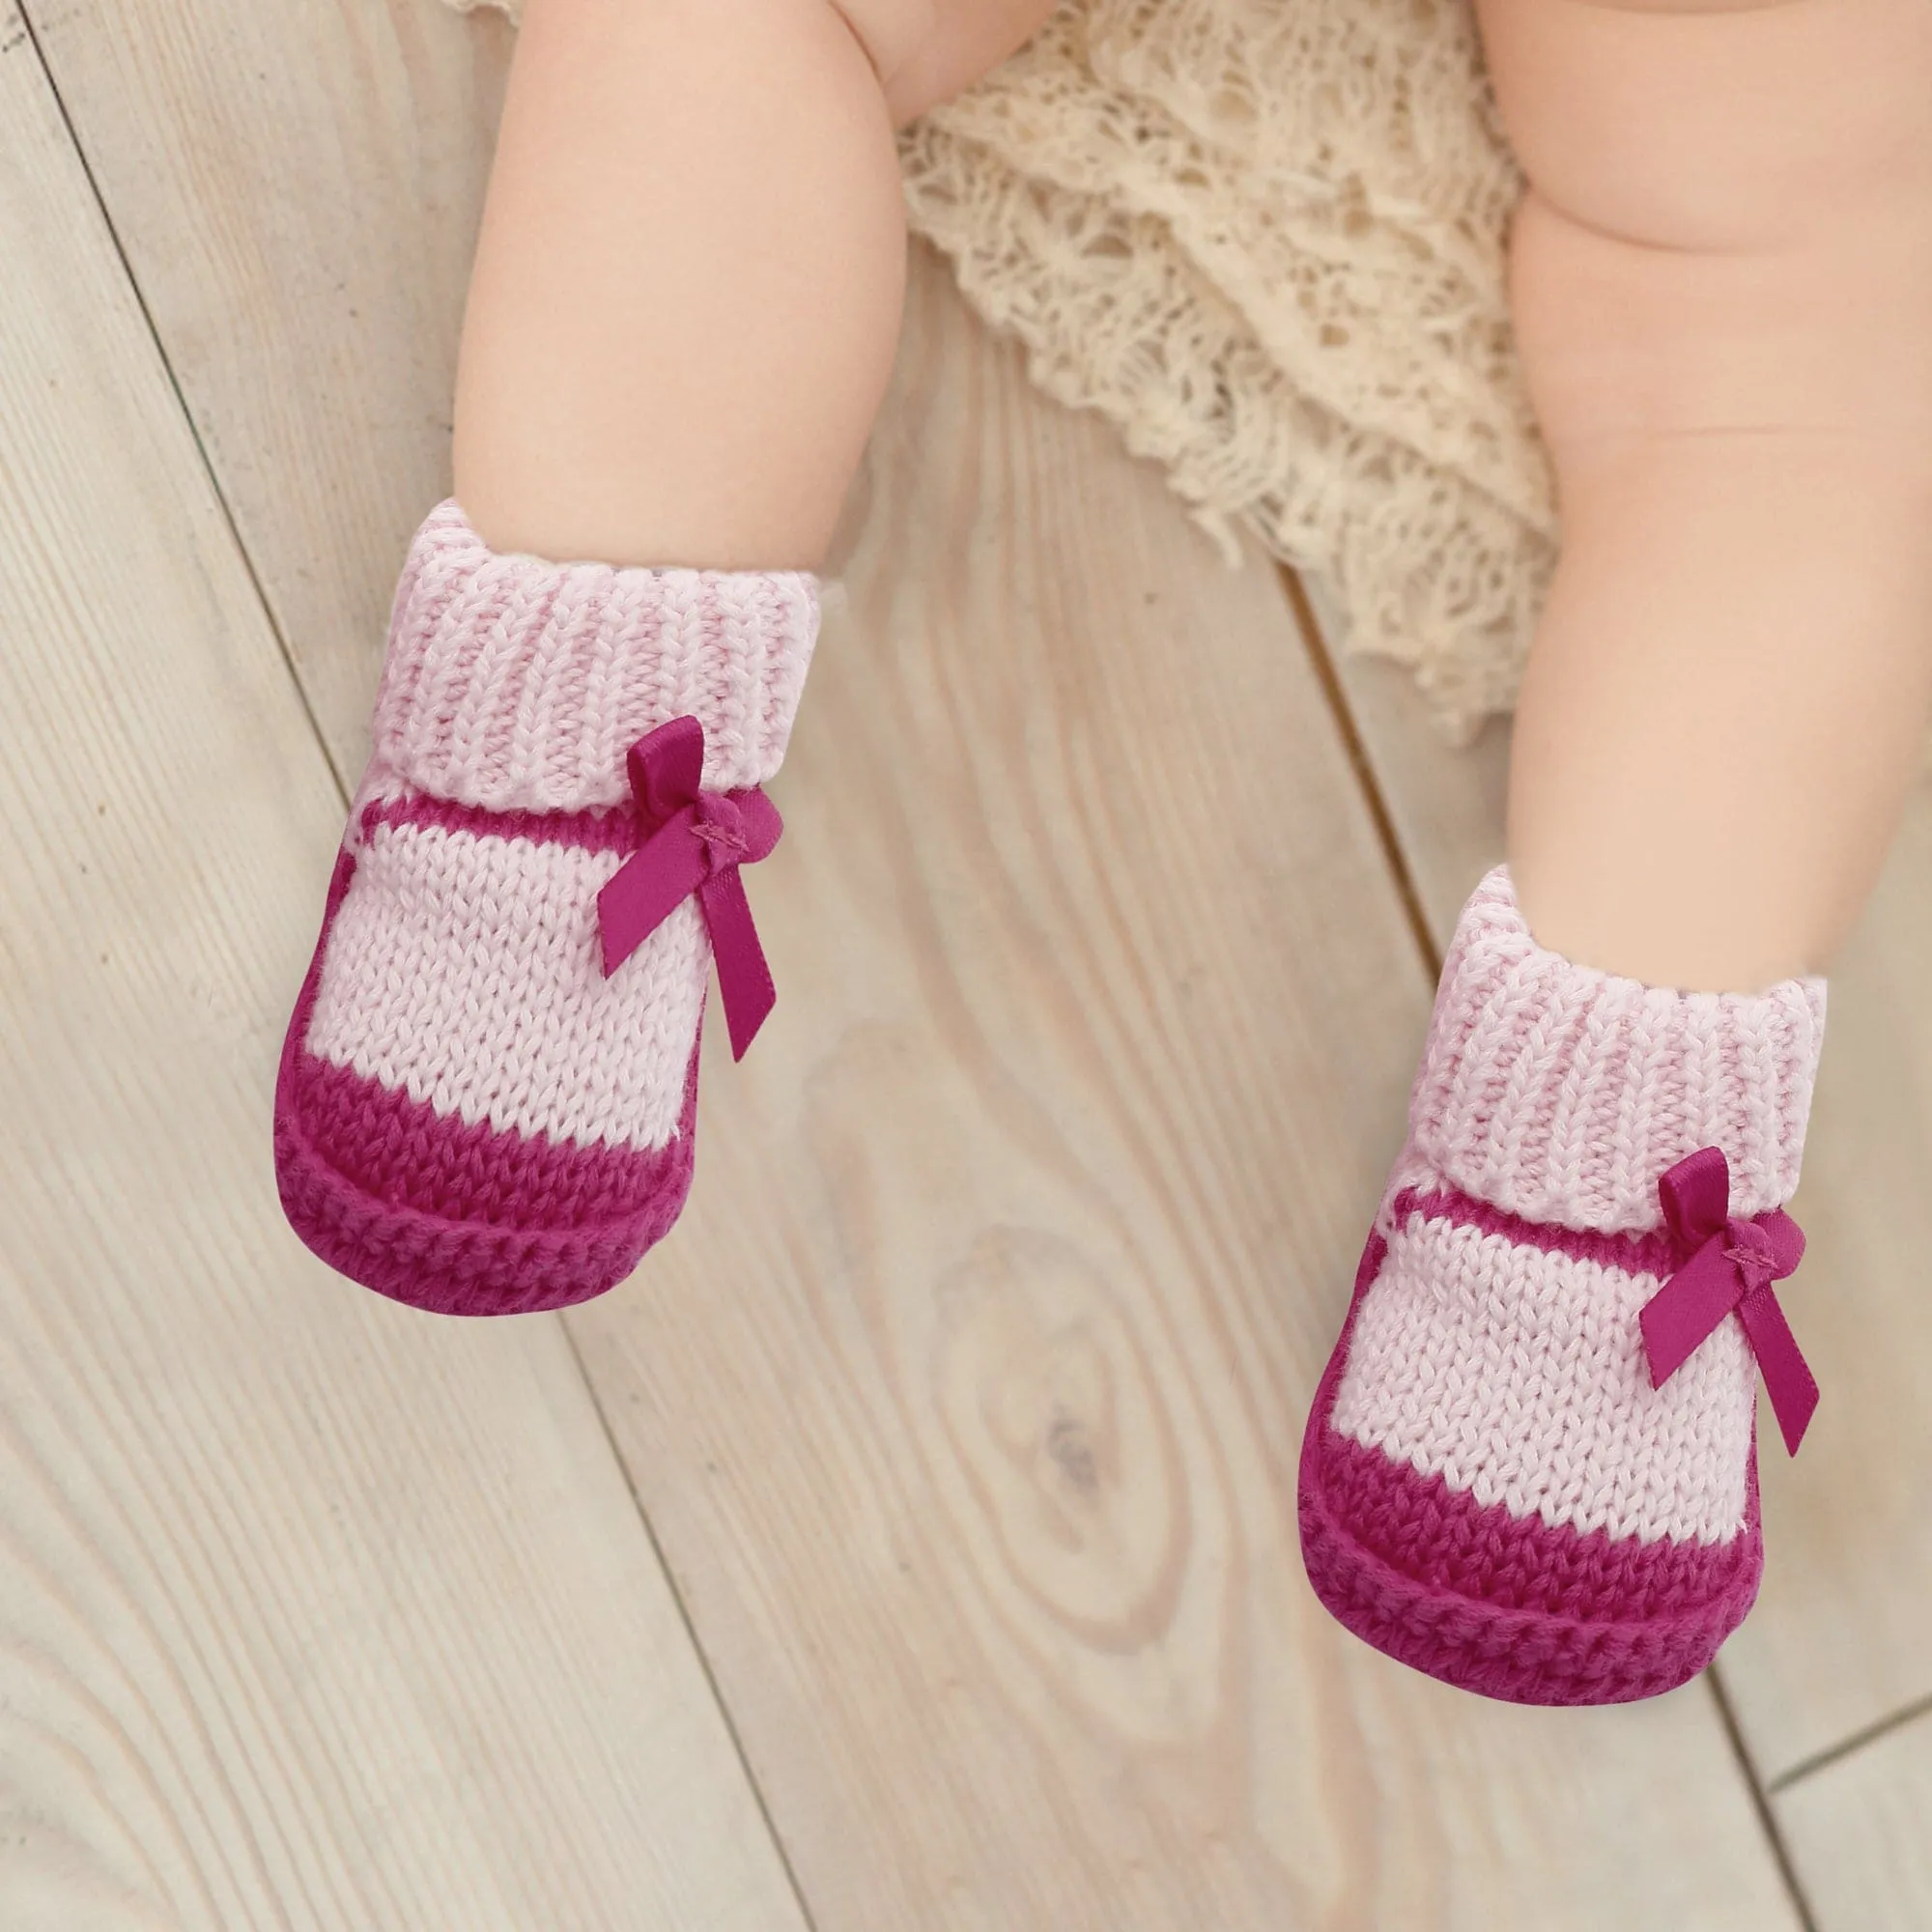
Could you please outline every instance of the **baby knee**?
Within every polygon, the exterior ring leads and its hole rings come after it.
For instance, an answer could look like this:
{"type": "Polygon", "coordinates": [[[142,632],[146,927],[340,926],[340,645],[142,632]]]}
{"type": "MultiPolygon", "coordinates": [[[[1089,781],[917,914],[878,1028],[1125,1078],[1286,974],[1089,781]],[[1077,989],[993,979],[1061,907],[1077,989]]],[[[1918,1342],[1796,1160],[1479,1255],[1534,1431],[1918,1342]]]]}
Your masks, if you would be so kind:
{"type": "Polygon", "coordinates": [[[1921,0],[1478,0],[1487,57],[1502,118],[1520,163],[1542,198],[1573,220],[1626,240],[1662,247],[1734,250],[1780,246],[1842,224],[1851,209],[1911,197],[1932,201],[1932,10],[1921,0]]]}

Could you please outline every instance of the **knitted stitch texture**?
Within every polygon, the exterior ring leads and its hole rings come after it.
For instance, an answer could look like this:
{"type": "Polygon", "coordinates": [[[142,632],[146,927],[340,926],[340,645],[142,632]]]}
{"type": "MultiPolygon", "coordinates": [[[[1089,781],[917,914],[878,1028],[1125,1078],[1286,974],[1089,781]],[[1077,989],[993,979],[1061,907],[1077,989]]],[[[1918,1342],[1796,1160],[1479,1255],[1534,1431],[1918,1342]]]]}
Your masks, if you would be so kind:
{"type": "Polygon", "coordinates": [[[1754,1448],[1756,1365],[1739,1320],[1729,1316],[1661,1388],[1652,1385],[1637,1316],[1687,1257],[1662,1217],[1658,1181],[1684,1157],[1714,1145],[1728,1158],[1731,1213],[1745,1218],[1782,1207],[1795,1190],[1825,1021],[1825,981],[1793,979],[1755,995],[1679,993],[1577,966],[1535,944],[1503,867],[1485,877],[1459,919],[1410,1101],[1409,1131],[1376,1217],[1344,1331],[1318,1392],[1304,1440],[1298,1498],[1304,1557],[1316,1592],[1344,1624],[1383,1652],[1444,1681],[1517,1702],[1617,1702],[1668,1690],[1700,1670],[1754,1601],[1762,1561],[1754,1448]]]}
{"type": "Polygon", "coordinates": [[[698,907],[684,901],[609,979],[602,971],[596,895],[649,835],[625,772],[630,746],[672,718],[695,715],[704,729],[706,791],[763,785],[780,768],[817,631],[817,582],[806,574],[630,569],[492,553],[452,499],[432,510],[414,538],[396,591],[368,767],[354,802],[317,948],[285,1041],[274,1111],[278,1185],[292,1226],[313,1250],[346,1274],[391,1297],[450,1314],[510,1313],[567,1305],[614,1286],[674,1221],[691,1182],[698,1038],[712,953],[698,907]]]}

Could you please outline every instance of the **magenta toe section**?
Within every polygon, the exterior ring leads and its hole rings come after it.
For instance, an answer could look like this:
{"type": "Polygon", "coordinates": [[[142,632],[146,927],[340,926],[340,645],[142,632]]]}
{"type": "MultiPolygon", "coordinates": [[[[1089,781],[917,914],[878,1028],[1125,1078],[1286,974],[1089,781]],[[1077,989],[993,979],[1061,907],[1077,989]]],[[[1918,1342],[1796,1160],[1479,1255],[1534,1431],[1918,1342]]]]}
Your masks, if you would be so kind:
{"type": "Polygon", "coordinates": [[[303,1052],[297,1057],[292,1085],[293,1112],[309,1151],[365,1195],[387,1206],[440,1220],[528,1232],[556,1231],[646,1221],[690,1166],[691,1081],[678,1138],[655,1152],[563,1142],[466,1123],[412,1101],[408,1095],[303,1052]]]}
{"type": "Polygon", "coordinates": [[[1645,1544],[1518,1519],[1324,1428],[1304,1449],[1298,1502],[1304,1561],[1317,1595],[1344,1626],[1386,1655],[1445,1682],[1506,1701],[1549,1705],[1622,1702],[1662,1693],[1697,1675],[1742,1620],[1755,1596],[1762,1557],[1754,1515],[1743,1533],[1722,1546],[1645,1544]]]}
{"type": "Polygon", "coordinates": [[[307,1246],[340,1272],[386,1296],[435,1313],[499,1316],[565,1307],[602,1293],[623,1280],[675,1221],[689,1190],[693,1165],[696,1056],[679,1137],[655,1153],[575,1148],[453,1122],[354,1074],[299,1053],[287,1104],[277,1108],[275,1145],[278,1184],[287,1218],[307,1246]]]}
{"type": "Polygon", "coordinates": [[[1441,1681],[1506,1701],[1555,1706],[1631,1701],[1673,1689],[1700,1671],[1747,1612],[1756,1594],[1763,1560],[1755,1467],[1749,1474],[1746,1523],[1738,1536],[1720,1544],[1643,1542],[1519,1518],[1338,1433],[1329,1425],[1356,1312],[1383,1259],[1378,1236],[1364,1254],[1348,1323],[1317,1393],[1301,1453],[1297,1507],[1305,1566],[1318,1597],[1345,1627],[1384,1654],[1441,1681]]]}
{"type": "Polygon", "coordinates": [[[339,1272],[386,1296],[436,1313],[483,1316],[536,1312],[583,1301],[618,1284],[672,1225],[689,1191],[693,1167],[698,1055],[693,1048],[677,1136],[653,1151],[559,1142],[463,1122],[303,1050],[328,931],[353,877],[355,858],[344,853],[330,887],[322,937],[285,1039],[275,1096],[274,1146],[278,1188],[287,1217],[303,1243],[339,1272]]]}

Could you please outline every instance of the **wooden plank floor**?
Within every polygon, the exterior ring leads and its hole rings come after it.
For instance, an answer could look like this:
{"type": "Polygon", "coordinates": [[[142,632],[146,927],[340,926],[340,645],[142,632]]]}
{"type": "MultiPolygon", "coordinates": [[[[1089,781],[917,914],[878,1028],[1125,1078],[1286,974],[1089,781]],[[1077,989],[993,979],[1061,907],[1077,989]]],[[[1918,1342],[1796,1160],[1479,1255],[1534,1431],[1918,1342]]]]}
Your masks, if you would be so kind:
{"type": "Polygon", "coordinates": [[[1469,758],[1434,747],[1398,674],[1332,659],[1271,569],[1232,574],[1102,426],[1045,405],[921,252],[898,377],[848,519],[844,575],[781,791],[792,834],[757,882],[782,1004],[751,1061],[708,1066],[696,1196],[679,1234],[623,1291],[562,1321],[439,1323],[350,1291],[280,1230],[267,1168],[266,1093],[340,821],[339,781],[358,767],[389,592],[410,528],[446,486],[448,376],[508,30],[419,0],[204,0],[192,10],[35,0],[0,23],[0,794],[20,836],[0,855],[0,1925],[43,1926],[993,1928],[1857,1928],[1932,1923],[1925,1603],[1932,1435],[1910,1377],[1929,1269],[1889,1207],[1932,1174],[1932,1042],[1909,994],[1932,977],[1932,800],[1918,814],[1842,978],[1802,1214],[1816,1243],[1797,1315],[1833,1403],[1797,1466],[1766,1466],[1772,1563],[1763,1605],[1714,1678],[1647,1707],[1593,1715],[1517,1712],[1450,1693],[1375,1659],[1321,1616],[1298,1573],[1291,1493],[1297,1433],[1400,1123],[1437,944],[1500,836],[1501,731],[1469,758]]]}

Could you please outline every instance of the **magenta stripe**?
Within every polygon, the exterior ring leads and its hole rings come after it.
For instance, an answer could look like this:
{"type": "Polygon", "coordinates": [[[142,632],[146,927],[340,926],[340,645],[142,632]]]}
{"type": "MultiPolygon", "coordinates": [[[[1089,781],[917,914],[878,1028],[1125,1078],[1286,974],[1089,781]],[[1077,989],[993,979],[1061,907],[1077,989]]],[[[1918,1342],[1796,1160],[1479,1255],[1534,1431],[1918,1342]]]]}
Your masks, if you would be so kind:
{"type": "Polygon", "coordinates": [[[1635,1621],[1694,1611],[1754,1591],[1759,1555],[1753,1537],[1741,1533],[1718,1544],[1610,1537],[1605,1531],[1548,1526],[1538,1515],[1520,1519],[1501,1506],[1486,1506],[1446,1482],[1328,1429],[1318,1441],[1318,1479],[1331,1516],[1350,1530],[1360,1546],[1405,1577],[1463,1599],[1585,1620],[1635,1621]]]}
{"type": "Polygon", "coordinates": [[[578,848],[593,852],[632,853],[644,842],[642,824],[635,804],[577,812],[495,811],[414,792],[402,798],[373,802],[363,810],[362,826],[365,836],[384,824],[433,826],[456,833],[578,848]]]}
{"type": "Polygon", "coordinates": [[[1515,1244],[1635,1273],[1666,1277],[1686,1259],[1674,1236],[1664,1226],[1645,1233],[1606,1233],[1570,1229],[1516,1216],[1454,1188],[1407,1188],[1399,1192],[1390,1207],[1394,1223],[1403,1225],[1412,1213],[1499,1236],[1515,1244]]]}
{"type": "Polygon", "coordinates": [[[545,1228],[581,1234],[646,1212],[673,1182],[681,1187],[691,1151],[678,1138],[655,1151],[547,1139],[446,1117],[396,1091],[302,1051],[297,1062],[289,1099],[313,1152],[375,1202],[444,1218],[505,1228],[545,1228]]]}

